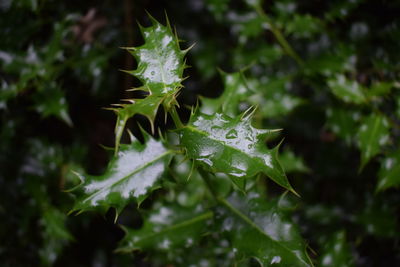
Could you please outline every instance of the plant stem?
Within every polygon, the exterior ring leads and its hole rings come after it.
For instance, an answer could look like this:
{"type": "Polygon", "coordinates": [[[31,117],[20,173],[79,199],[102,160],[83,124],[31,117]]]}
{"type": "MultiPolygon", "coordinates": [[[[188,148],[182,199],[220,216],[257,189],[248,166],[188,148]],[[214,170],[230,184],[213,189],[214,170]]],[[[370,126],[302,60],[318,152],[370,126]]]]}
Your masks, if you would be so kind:
{"type": "Polygon", "coordinates": [[[174,106],[171,111],[170,113],[175,125],[177,129],[180,129],[184,127],[184,126],[180,119],[177,111],[175,106],[174,106]]]}
{"type": "Polygon", "coordinates": [[[272,22],[260,5],[254,5],[254,7],[257,13],[265,22],[269,24],[271,32],[273,33],[278,42],[282,47],[286,54],[293,58],[298,64],[298,65],[303,66],[304,62],[300,57],[293,49],[289,43],[287,42],[285,38],[281,32],[272,22]]]}

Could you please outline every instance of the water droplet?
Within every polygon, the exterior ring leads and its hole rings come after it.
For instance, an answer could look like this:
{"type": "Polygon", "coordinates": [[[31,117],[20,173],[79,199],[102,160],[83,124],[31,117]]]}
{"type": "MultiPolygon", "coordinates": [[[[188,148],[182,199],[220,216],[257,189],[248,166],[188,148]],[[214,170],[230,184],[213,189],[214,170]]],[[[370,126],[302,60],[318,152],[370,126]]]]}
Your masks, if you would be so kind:
{"type": "Polygon", "coordinates": [[[226,135],[225,138],[230,139],[234,139],[238,137],[238,134],[236,130],[235,129],[231,129],[226,135]]]}
{"type": "Polygon", "coordinates": [[[271,264],[280,263],[281,261],[281,257],[279,256],[274,256],[271,261],[271,264]]]}
{"type": "Polygon", "coordinates": [[[155,71],[151,71],[151,75],[155,76],[153,75],[155,75],[155,71]]]}

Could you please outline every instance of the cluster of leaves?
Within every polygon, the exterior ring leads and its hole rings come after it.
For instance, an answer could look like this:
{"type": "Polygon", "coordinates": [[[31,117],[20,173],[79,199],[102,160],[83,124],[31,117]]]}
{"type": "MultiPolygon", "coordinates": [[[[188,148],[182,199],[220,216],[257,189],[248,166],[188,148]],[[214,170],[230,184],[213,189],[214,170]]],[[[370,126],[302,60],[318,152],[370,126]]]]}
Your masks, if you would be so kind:
{"type": "Polygon", "coordinates": [[[225,257],[224,263],[248,261],[252,257],[264,265],[276,263],[291,265],[308,266],[312,265],[306,253],[306,247],[299,234],[296,226],[287,219],[279,207],[278,203],[265,203],[263,191],[256,189],[266,176],[287,190],[294,192],[277,158],[278,148],[268,149],[264,141],[276,131],[255,129],[251,124],[252,115],[249,111],[239,115],[236,101],[231,101],[233,92],[226,91],[219,99],[209,102],[208,108],[212,107],[216,111],[211,115],[204,114],[200,107],[191,112],[189,122],[185,125],[181,122],[176,109],[176,97],[182,87],[185,51],[180,50],[178,38],[174,35],[169,24],[164,26],[152,18],[152,26],[142,29],[144,43],[141,47],[127,48],[136,58],[138,62],[137,70],[127,72],[134,75],[141,81],[142,86],[134,90],[147,90],[145,98],[137,100],[129,100],[130,104],[124,104],[114,110],[118,116],[115,132],[117,138],[114,157],[102,176],[90,176],[78,174],[83,183],[79,186],[83,192],[73,210],[82,211],[98,208],[103,209],[116,208],[118,215],[130,201],[134,201],[139,205],[157,189],[161,187],[169,194],[175,196],[170,200],[161,199],[153,204],[140,229],[135,231],[125,227],[126,235],[121,244],[120,251],[129,251],[138,250],[160,252],[166,262],[180,264],[187,262],[200,264],[204,260],[220,257],[225,257]],[[119,144],[123,129],[127,120],[136,114],[146,115],[152,125],[158,108],[162,105],[166,113],[172,117],[176,128],[166,136],[161,132],[162,140],[156,141],[143,130],[144,144],[132,139],[130,144],[119,144]],[[212,254],[205,258],[194,259],[186,256],[185,249],[192,249],[209,239],[224,240],[225,253],[212,254]],[[180,167],[182,158],[192,164],[191,173],[179,173],[176,169],[180,167]],[[224,187],[217,184],[216,173],[224,175],[224,187]],[[182,197],[193,194],[198,196],[188,204],[182,197]],[[204,179],[202,184],[190,177],[194,173],[204,179]],[[205,191],[202,187],[210,190],[201,195],[189,191],[194,189],[205,191]],[[226,115],[226,110],[231,110],[233,117],[226,115]],[[178,143],[168,143],[174,136],[178,143]],[[235,193],[234,186],[242,193],[235,193]],[[195,188],[190,185],[197,182],[195,188]]]}
{"type": "Polygon", "coordinates": [[[171,265],[228,266],[236,265],[329,266],[395,266],[400,262],[399,253],[399,127],[400,108],[398,47],[400,27],[398,3],[363,0],[329,2],[281,0],[136,1],[133,10],[129,0],[119,6],[107,1],[97,7],[107,16],[108,26],[92,41],[81,39],[84,31],[94,29],[103,21],[93,13],[91,2],[17,1],[0,2],[0,80],[0,163],[1,213],[5,223],[0,229],[0,260],[6,266],[25,265],[40,261],[42,265],[171,265]],[[168,22],[164,26],[146,14],[145,9],[158,18],[163,18],[165,9],[176,26],[180,37],[196,45],[191,49],[180,49],[180,42],[168,22]],[[137,67],[119,62],[115,48],[138,43],[144,38],[141,46],[127,48],[125,63],[134,57],[137,67]],[[132,22],[132,16],[150,26],[136,32],[120,25],[132,22]],[[116,102],[116,98],[124,98],[123,102],[108,108],[116,114],[117,122],[108,110],[100,117],[100,108],[116,102]],[[133,77],[134,88],[122,93],[116,90],[125,89],[127,77],[133,77]],[[129,68],[119,78],[116,73],[117,68],[129,68]],[[96,147],[99,143],[116,148],[103,150],[96,147]],[[132,34],[133,41],[124,41],[123,34],[132,34]],[[26,18],[30,23],[20,24],[18,18],[26,18]],[[78,184],[70,193],[63,191],[78,184]],[[111,158],[106,165],[107,150],[111,158]]]}

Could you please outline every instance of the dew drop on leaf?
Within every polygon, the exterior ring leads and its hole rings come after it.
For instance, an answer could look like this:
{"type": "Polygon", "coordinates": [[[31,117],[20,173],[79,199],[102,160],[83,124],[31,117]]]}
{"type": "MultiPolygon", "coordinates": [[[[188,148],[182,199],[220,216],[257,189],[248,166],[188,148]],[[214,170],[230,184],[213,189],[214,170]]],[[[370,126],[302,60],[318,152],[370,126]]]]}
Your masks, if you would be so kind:
{"type": "Polygon", "coordinates": [[[229,130],[225,137],[228,139],[234,139],[238,137],[238,134],[236,130],[235,129],[231,129],[230,132],[229,130]]]}

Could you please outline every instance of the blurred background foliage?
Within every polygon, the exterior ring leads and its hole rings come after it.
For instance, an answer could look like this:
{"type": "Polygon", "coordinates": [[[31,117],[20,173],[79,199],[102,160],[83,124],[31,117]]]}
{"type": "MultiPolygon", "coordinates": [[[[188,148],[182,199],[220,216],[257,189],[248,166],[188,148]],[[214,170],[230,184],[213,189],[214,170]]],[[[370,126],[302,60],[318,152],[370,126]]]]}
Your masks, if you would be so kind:
{"type": "MultiPolygon", "coordinates": [[[[280,158],[294,187],[301,197],[292,199],[296,206],[293,218],[312,251],[311,256],[318,266],[395,266],[400,263],[399,226],[400,195],[397,188],[400,183],[400,94],[399,90],[400,58],[399,48],[400,36],[400,1],[347,0],[323,1],[264,0],[166,0],[154,1],[138,0],[110,1],[0,0],[0,261],[2,266],[157,266],[163,259],[147,258],[146,253],[119,254],[113,253],[124,233],[114,222],[114,210],[109,210],[104,216],[93,213],[66,216],[75,199],[66,191],[78,183],[71,171],[85,170],[94,175],[102,173],[111,154],[99,145],[113,147],[115,118],[112,112],[101,109],[132,95],[125,91],[139,82],[117,70],[135,68],[135,62],[129,54],[118,48],[142,44],[137,22],[149,26],[147,11],[160,21],[165,21],[165,11],[186,47],[196,44],[188,55],[188,78],[179,100],[183,104],[194,105],[198,96],[217,97],[225,89],[236,93],[233,98],[242,110],[257,104],[256,125],[284,129],[280,136],[285,138],[280,158]]],[[[133,227],[141,226],[142,220],[135,206],[130,206],[117,221],[133,227]]],[[[268,194],[278,195],[282,190],[268,183],[268,194]]],[[[206,248],[215,244],[202,244],[202,255],[209,255],[206,248]]],[[[128,125],[137,134],[137,123],[133,121],[128,125]]],[[[137,120],[145,128],[150,127],[140,116],[137,120]]],[[[213,100],[200,100],[205,109],[213,100]]],[[[151,198],[143,204],[144,210],[152,204],[151,198]]],[[[168,126],[161,119],[157,125],[164,129],[168,126]]],[[[189,115],[182,110],[182,117],[189,115]]]]}

